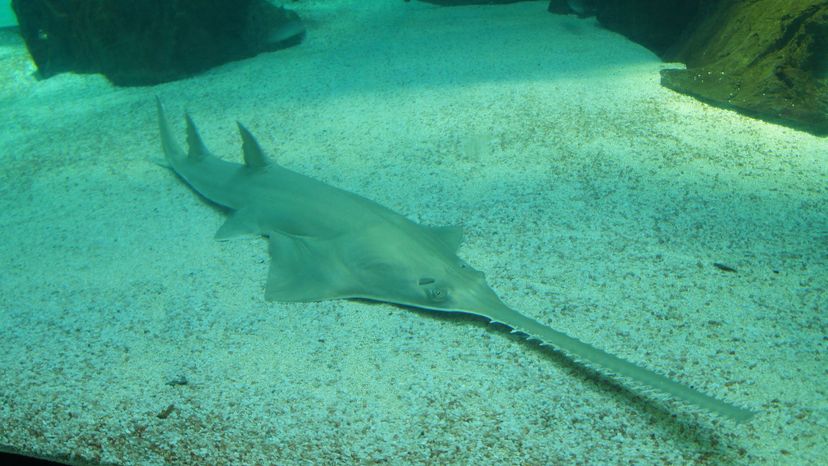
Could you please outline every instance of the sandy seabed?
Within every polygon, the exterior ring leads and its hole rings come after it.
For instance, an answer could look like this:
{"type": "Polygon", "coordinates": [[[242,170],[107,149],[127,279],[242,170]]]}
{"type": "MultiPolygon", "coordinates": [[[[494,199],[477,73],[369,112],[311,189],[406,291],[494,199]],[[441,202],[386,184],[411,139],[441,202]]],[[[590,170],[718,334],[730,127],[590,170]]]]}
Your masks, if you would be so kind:
{"type": "Polygon", "coordinates": [[[186,464],[817,464],[828,460],[828,363],[828,155],[826,140],[717,109],[660,87],[658,70],[666,66],[647,50],[586,20],[545,14],[545,2],[446,8],[411,2],[318,0],[291,4],[308,23],[308,39],[298,47],[222,66],[188,80],[144,88],[114,88],[99,76],[66,74],[36,82],[22,43],[7,33],[0,43],[0,229],[0,448],[77,463],[137,465],[186,464]],[[263,292],[269,259],[264,240],[213,241],[226,213],[205,203],[163,166],[153,97],[163,98],[179,140],[184,141],[183,111],[192,113],[210,150],[230,160],[242,157],[236,122],[242,121],[281,165],[374,200],[427,225],[462,224],[467,237],[459,255],[481,271],[506,303],[543,323],[718,397],[759,412],[750,422],[738,425],[612,381],[479,319],[355,301],[292,304],[266,303],[263,292]]]}

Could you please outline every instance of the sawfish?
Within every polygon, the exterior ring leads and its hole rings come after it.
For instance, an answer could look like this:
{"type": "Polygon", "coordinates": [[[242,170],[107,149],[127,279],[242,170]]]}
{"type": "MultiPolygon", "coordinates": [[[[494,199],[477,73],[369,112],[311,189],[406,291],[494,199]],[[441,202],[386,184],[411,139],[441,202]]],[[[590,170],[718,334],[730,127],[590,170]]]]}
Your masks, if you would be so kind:
{"type": "Polygon", "coordinates": [[[188,151],[184,152],[175,142],[159,98],[157,105],[162,148],[170,168],[195,191],[205,198],[232,211],[215,236],[221,240],[242,236],[264,236],[268,240],[271,259],[265,290],[265,300],[283,302],[309,302],[336,299],[358,298],[435,311],[472,314],[506,326],[543,346],[551,346],[592,369],[628,381],[646,390],[654,390],[711,413],[740,422],[754,416],[752,411],[718,399],[588,344],[526,316],[504,304],[487,283],[483,274],[459,258],[457,252],[462,240],[461,228],[423,226],[371,200],[282,167],[268,158],[253,135],[239,122],[244,164],[232,163],[211,154],[206,148],[190,115],[185,115],[188,151]]]}

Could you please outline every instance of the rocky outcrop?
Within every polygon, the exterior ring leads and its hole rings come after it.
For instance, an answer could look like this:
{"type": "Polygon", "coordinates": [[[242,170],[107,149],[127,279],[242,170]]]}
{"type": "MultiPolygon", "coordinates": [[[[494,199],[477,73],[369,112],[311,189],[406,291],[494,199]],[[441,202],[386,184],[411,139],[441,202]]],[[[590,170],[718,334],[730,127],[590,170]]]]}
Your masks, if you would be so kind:
{"type": "Polygon", "coordinates": [[[710,14],[699,18],[689,29],[676,48],[672,58],[687,64],[687,70],[662,70],[662,84],[674,90],[688,94],[715,105],[734,109],[749,115],[799,128],[823,135],[828,134],[828,2],[809,0],[758,0],[750,2],[727,0],[719,3],[710,14]]]}
{"type": "Polygon", "coordinates": [[[602,25],[648,47],[666,61],[686,63],[687,69],[662,70],[662,85],[715,105],[735,110],[748,115],[806,130],[820,135],[828,134],[828,0],[550,0],[550,11],[563,12],[589,7],[602,25]]]}
{"type": "Polygon", "coordinates": [[[140,0],[12,0],[12,6],[18,18],[21,33],[42,77],[48,77],[61,72],[102,73],[117,85],[147,85],[182,78],[226,62],[299,43],[304,35],[304,27],[295,13],[273,6],[265,0],[140,0]]]}

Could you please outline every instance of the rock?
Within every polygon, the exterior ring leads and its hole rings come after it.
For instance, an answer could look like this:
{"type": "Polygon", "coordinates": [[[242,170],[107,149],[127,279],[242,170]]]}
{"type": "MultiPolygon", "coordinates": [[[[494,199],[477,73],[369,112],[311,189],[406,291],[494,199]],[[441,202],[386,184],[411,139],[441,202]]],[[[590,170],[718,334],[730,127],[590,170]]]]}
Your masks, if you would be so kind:
{"type": "Polygon", "coordinates": [[[688,94],[715,105],[733,109],[749,115],[799,128],[821,135],[828,134],[828,4],[823,0],[758,0],[750,2],[727,0],[719,2],[711,13],[700,17],[677,47],[673,58],[686,63],[687,70],[662,70],[662,82],[664,86],[688,94]]]}
{"type": "Polygon", "coordinates": [[[11,0],[18,19],[21,33],[42,77],[47,78],[60,72],[102,73],[116,85],[149,85],[186,77],[220,64],[299,43],[304,36],[304,29],[295,13],[274,6],[264,0],[140,0],[11,0]]]}
{"type": "Polygon", "coordinates": [[[593,7],[596,11],[596,16],[601,25],[608,29],[621,33],[632,40],[645,46],[661,57],[664,58],[681,37],[691,19],[695,17],[699,9],[699,4],[704,0],[593,0],[593,7]]]}
{"type": "MultiPolygon", "coordinates": [[[[695,97],[710,104],[739,111],[744,114],[821,134],[828,134],[828,2],[821,0],[589,0],[600,24],[647,47],[667,62],[685,62],[687,70],[674,69],[661,71],[661,82],[666,87],[695,97]]],[[[561,11],[570,0],[550,0],[550,11],[561,11]]]]}

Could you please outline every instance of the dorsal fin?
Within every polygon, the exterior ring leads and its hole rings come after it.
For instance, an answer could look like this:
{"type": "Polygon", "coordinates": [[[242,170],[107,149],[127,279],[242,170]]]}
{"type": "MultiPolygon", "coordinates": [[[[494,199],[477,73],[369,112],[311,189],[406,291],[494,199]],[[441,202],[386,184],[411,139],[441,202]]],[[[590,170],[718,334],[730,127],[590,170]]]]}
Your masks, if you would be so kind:
{"type": "Polygon", "coordinates": [[[243,152],[245,164],[250,168],[261,168],[267,166],[269,162],[255,138],[241,123],[237,123],[243,142],[243,152]]]}
{"type": "Polygon", "coordinates": [[[172,136],[167,119],[164,112],[164,108],[159,97],[156,96],[159,126],[161,136],[162,146],[167,162],[172,166],[177,162],[185,158],[184,152],[181,149],[175,142],[172,136]]]}
{"type": "Polygon", "coordinates": [[[209,153],[201,138],[193,121],[188,112],[185,116],[187,127],[187,140],[189,148],[188,156],[191,161],[201,160],[209,155],[209,153]]]}

